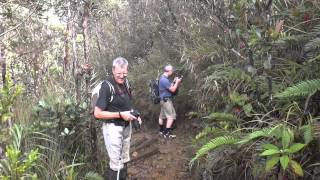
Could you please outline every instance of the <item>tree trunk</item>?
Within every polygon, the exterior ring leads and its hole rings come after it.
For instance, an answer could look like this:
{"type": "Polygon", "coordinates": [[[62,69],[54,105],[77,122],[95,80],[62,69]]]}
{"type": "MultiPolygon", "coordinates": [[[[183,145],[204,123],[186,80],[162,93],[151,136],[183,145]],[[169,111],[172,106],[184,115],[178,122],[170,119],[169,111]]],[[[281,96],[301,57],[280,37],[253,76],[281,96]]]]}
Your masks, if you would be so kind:
{"type": "Polygon", "coordinates": [[[89,54],[90,56],[89,42],[88,25],[89,18],[90,12],[90,6],[91,2],[90,0],[86,0],[84,5],[83,20],[82,26],[83,28],[84,44],[84,54],[85,64],[89,63],[89,54]]]}
{"type": "Polygon", "coordinates": [[[76,1],[72,1],[71,3],[70,1],[70,10],[68,11],[72,11],[70,13],[70,35],[72,46],[72,68],[71,66],[72,76],[75,77],[76,77],[76,69],[78,66],[78,62],[77,49],[76,40],[77,34],[75,26],[75,20],[77,17],[76,13],[74,12],[77,12],[77,3],[76,1]]]}
{"type": "MultiPolygon", "coordinates": [[[[84,46],[84,60],[86,61],[83,63],[87,65],[90,64],[90,48],[89,43],[90,45],[89,38],[89,30],[88,25],[90,13],[91,4],[91,0],[86,0],[84,6],[83,19],[82,28],[83,26],[84,46]]],[[[94,118],[91,118],[90,125],[90,132],[91,138],[90,136],[91,156],[91,161],[93,166],[96,167],[97,165],[98,160],[97,155],[97,141],[96,124],[94,118]]],[[[89,95],[89,89],[91,73],[89,72],[85,72],[90,74],[87,76],[85,80],[86,82],[86,99],[88,100],[90,96],[89,95]]],[[[90,110],[88,110],[89,115],[90,114],[90,110]]],[[[86,101],[89,102],[91,101],[86,101]]]]}
{"type": "Polygon", "coordinates": [[[75,75],[75,70],[78,64],[77,50],[76,43],[76,39],[77,34],[75,31],[74,21],[72,24],[72,45],[73,55],[72,70],[72,75],[75,75]]]}
{"type": "Polygon", "coordinates": [[[68,6],[67,21],[66,28],[64,46],[64,50],[63,67],[63,74],[65,75],[67,72],[69,68],[68,69],[70,58],[69,51],[70,47],[69,46],[70,42],[70,38],[72,34],[71,29],[71,21],[72,17],[71,16],[70,3],[69,1],[68,6]]]}
{"type": "Polygon", "coordinates": [[[2,80],[3,86],[5,86],[6,70],[6,61],[4,55],[5,57],[4,52],[4,47],[3,49],[2,45],[0,41],[0,61],[2,69],[2,80]]]}
{"type": "Polygon", "coordinates": [[[100,58],[102,55],[102,54],[100,42],[99,31],[100,33],[100,28],[98,23],[96,23],[96,29],[95,27],[96,31],[96,36],[95,34],[96,38],[96,41],[99,54],[100,58]]]}

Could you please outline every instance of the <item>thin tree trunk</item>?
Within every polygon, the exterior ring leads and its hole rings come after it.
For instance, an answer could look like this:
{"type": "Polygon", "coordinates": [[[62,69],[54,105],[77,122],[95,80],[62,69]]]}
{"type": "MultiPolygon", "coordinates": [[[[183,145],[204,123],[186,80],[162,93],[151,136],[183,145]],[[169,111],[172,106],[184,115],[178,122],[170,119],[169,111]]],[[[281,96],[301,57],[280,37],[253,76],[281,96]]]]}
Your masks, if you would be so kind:
{"type": "Polygon", "coordinates": [[[5,86],[6,70],[6,61],[4,55],[5,57],[4,52],[4,47],[3,49],[1,42],[0,44],[0,61],[2,69],[2,80],[3,86],[5,86]]]}
{"type": "Polygon", "coordinates": [[[98,23],[96,23],[96,29],[95,27],[96,31],[96,41],[98,49],[99,54],[100,58],[102,56],[101,49],[100,40],[99,35],[99,31],[100,29],[98,23]]]}
{"type": "Polygon", "coordinates": [[[176,17],[173,12],[172,9],[171,4],[170,6],[169,0],[165,0],[166,4],[172,19],[176,26],[180,25],[179,24],[176,17]]]}
{"type": "Polygon", "coordinates": [[[69,48],[70,40],[70,36],[72,35],[71,28],[71,16],[70,3],[69,1],[68,6],[67,20],[66,29],[65,38],[64,45],[65,43],[64,50],[64,54],[63,63],[64,61],[63,66],[64,64],[63,69],[63,74],[65,75],[67,72],[69,68],[68,69],[70,58],[69,52],[70,46],[69,48]]]}
{"type": "Polygon", "coordinates": [[[83,21],[82,25],[83,29],[84,43],[84,54],[85,64],[89,63],[89,58],[90,52],[89,45],[89,41],[88,24],[90,12],[90,4],[91,4],[90,0],[87,1],[85,1],[84,8],[83,17],[83,21]]]}
{"type": "MultiPolygon", "coordinates": [[[[90,55],[89,36],[89,30],[88,23],[89,21],[91,1],[89,0],[87,0],[84,5],[83,19],[82,28],[83,26],[84,46],[84,55],[85,63],[83,63],[87,65],[90,64],[90,55]]],[[[91,161],[93,166],[96,167],[97,167],[98,158],[97,157],[97,141],[96,124],[94,118],[91,118],[90,125],[90,132],[91,136],[90,140],[91,152],[91,161]]],[[[90,74],[89,75],[85,80],[86,82],[86,99],[89,99],[89,87],[91,72],[85,72],[90,74]]],[[[88,112],[90,115],[90,110],[88,112]]]]}
{"type": "Polygon", "coordinates": [[[72,45],[73,55],[72,70],[72,75],[75,75],[75,70],[78,64],[77,49],[76,42],[76,38],[77,34],[75,31],[74,21],[72,24],[72,45]]]}
{"type": "Polygon", "coordinates": [[[180,31],[180,38],[184,41],[190,41],[190,37],[188,33],[180,26],[176,16],[173,11],[172,7],[169,1],[170,0],[165,0],[167,7],[173,22],[174,22],[177,31],[180,31]]]}
{"type": "MultiPolygon", "coordinates": [[[[1,43],[0,41],[0,61],[2,69],[2,78],[3,88],[6,84],[6,75],[7,73],[6,66],[7,68],[5,55],[4,48],[1,43]]],[[[8,127],[11,128],[12,126],[12,121],[10,117],[7,121],[8,123],[8,127]]],[[[8,110],[11,111],[11,109],[8,110]]]]}

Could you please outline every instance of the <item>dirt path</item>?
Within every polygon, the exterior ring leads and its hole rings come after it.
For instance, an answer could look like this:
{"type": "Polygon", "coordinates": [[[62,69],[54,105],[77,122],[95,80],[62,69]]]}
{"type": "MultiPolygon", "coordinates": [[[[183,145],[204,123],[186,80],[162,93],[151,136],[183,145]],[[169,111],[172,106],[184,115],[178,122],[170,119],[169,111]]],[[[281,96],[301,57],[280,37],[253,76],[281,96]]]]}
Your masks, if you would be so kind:
{"type": "Polygon", "coordinates": [[[191,144],[191,140],[192,134],[186,130],[185,131],[181,130],[186,128],[177,128],[175,132],[177,136],[175,139],[167,140],[159,136],[158,131],[144,131],[133,134],[132,139],[132,148],[131,154],[132,160],[129,164],[128,172],[130,180],[189,180],[198,179],[194,173],[190,171],[188,164],[193,155],[194,150],[191,144]]]}

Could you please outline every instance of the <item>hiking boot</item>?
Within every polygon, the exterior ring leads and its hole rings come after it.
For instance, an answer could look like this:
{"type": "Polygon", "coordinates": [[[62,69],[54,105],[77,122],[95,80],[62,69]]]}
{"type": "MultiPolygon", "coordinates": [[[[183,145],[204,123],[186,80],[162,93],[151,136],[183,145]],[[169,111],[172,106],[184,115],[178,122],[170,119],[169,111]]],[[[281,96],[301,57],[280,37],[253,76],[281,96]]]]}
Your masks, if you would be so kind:
{"type": "Polygon", "coordinates": [[[166,133],[163,131],[159,131],[159,136],[162,138],[166,139],[166,133]]]}
{"type": "Polygon", "coordinates": [[[174,134],[170,131],[169,131],[163,136],[168,139],[172,139],[176,138],[176,135],[174,134]]]}

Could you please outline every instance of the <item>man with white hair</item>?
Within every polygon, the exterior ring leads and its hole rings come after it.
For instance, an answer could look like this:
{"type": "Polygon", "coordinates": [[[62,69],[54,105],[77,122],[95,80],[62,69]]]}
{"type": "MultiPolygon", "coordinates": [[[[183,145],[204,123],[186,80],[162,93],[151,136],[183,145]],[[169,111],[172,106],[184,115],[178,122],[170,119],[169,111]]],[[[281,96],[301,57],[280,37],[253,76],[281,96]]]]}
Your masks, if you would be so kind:
{"type": "Polygon", "coordinates": [[[109,163],[109,168],[107,172],[107,179],[112,180],[118,179],[125,180],[127,172],[126,164],[130,159],[129,153],[131,134],[132,127],[130,122],[138,119],[137,118],[141,121],[140,117],[136,117],[131,114],[132,106],[132,102],[131,91],[128,82],[127,78],[128,72],[128,62],[125,58],[119,57],[113,61],[112,72],[112,77],[109,78],[102,83],[99,92],[99,96],[96,103],[94,110],[94,114],[95,118],[102,120],[104,122],[102,127],[105,144],[108,154],[110,160],[109,163]]]}
{"type": "Polygon", "coordinates": [[[177,77],[176,76],[172,82],[168,79],[173,73],[174,69],[172,65],[168,64],[169,65],[165,65],[163,71],[164,71],[159,80],[159,87],[160,101],[161,111],[159,117],[160,135],[162,135],[166,138],[174,138],[177,136],[172,133],[172,125],[174,121],[176,118],[176,113],[173,104],[172,100],[174,95],[178,89],[179,86],[181,82],[182,78],[177,77]],[[166,124],[164,124],[164,119],[167,119],[166,124]]]}

